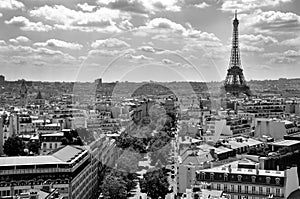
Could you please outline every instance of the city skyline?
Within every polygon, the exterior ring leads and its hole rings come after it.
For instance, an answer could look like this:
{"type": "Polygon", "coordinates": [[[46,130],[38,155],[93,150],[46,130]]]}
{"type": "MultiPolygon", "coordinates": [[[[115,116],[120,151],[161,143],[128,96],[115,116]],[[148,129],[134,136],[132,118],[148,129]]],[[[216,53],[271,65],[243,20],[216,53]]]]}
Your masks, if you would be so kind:
{"type": "Polygon", "coordinates": [[[287,78],[298,78],[300,73],[298,66],[300,58],[300,2],[295,0],[217,0],[198,1],[194,0],[170,0],[166,1],[152,0],[100,0],[96,1],[84,0],[75,0],[71,2],[51,1],[30,1],[14,0],[8,1],[0,0],[0,25],[4,27],[0,33],[0,54],[1,74],[5,75],[7,80],[25,79],[35,81],[93,81],[101,76],[105,82],[118,81],[221,81],[225,79],[229,63],[232,32],[232,22],[234,10],[238,11],[240,42],[242,64],[246,80],[256,80],[287,78]]]}

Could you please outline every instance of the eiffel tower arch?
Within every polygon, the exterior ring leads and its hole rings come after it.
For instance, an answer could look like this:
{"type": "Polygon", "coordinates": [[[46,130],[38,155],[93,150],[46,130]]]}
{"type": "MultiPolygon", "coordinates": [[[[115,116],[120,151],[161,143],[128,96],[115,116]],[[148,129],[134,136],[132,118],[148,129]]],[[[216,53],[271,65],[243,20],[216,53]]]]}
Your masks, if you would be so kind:
{"type": "Polygon", "coordinates": [[[250,89],[246,82],[243,72],[241,61],[239,45],[239,36],[238,29],[239,21],[237,18],[237,10],[235,13],[235,18],[233,21],[233,31],[232,44],[230,61],[228,70],[227,71],[227,75],[224,84],[224,88],[226,92],[231,94],[235,96],[238,96],[243,93],[247,95],[248,97],[250,94],[250,89]]]}

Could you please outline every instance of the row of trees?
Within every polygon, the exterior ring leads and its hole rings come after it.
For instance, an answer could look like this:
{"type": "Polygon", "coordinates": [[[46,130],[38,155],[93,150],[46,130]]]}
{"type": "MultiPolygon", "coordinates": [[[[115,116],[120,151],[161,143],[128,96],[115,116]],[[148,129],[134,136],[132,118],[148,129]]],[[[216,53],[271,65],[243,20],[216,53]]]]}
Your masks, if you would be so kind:
{"type": "Polygon", "coordinates": [[[164,168],[160,168],[162,169],[155,170],[151,170],[144,174],[142,179],[140,179],[140,185],[142,194],[143,193],[145,193],[153,199],[164,198],[165,198],[167,194],[172,192],[172,189],[170,189],[170,185],[168,179],[168,174],[171,170],[164,168]]]}
{"type": "Polygon", "coordinates": [[[125,199],[129,197],[134,196],[133,195],[132,191],[136,188],[138,180],[138,174],[112,169],[107,168],[105,172],[104,178],[101,185],[100,186],[100,190],[104,199],[125,199]]]}

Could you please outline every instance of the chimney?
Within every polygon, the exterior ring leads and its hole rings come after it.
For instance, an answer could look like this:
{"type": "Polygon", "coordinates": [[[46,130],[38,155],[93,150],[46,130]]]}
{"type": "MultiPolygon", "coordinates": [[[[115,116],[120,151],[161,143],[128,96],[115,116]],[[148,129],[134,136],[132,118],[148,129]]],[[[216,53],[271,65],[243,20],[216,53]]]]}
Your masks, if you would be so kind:
{"type": "Polygon", "coordinates": [[[212,159],[216,159],[215,149],[210,149],[210,155],[214,158],[212,159]]]}
{"type": "Polygon", "coordinates": [[[231,173],[232,171],[231,165],[229,165],[228,168],[228,172],[231,173]]]}
{"type": "Polygon", "coordinates": [[[256,175],[259,175],[259,168],[256,168],[256,175]]]}

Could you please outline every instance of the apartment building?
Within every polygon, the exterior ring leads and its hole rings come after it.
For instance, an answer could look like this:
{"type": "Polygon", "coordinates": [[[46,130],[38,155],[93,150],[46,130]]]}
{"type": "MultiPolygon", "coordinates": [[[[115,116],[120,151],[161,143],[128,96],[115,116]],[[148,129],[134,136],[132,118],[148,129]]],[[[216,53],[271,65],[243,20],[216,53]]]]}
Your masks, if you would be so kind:
{"type": "Polygon", "coordinates": [[[30,189],[41,189],[44,184],[52,184],[53,188],[57,189],[64,199],[80,199],[84,198],[86,199],[91,198],[97,184],[92,180],[98,174],[96,170],[93,170],[91,162],[92,160],[91,156],[88,150],[78,146],[66,146],[56,150],[51,155],[31,156],[5,157],[0,157],[0,196],[13,196],[21,193],[26,192],[30,189]]]}
{"type": "Polygon", "coordinates": [[[226,193],[230,194],[232,199],[259,199],[271,197],[274,199],[281,199],[286,198],[293,192],[298,189],[298,180],[297,167],[293,167],[288,169],[284,171],[268,170],[264,170],[257,168],[243,168],[237,167],[232,169],[230,164],[229,166],[222,166],[208,169],[200,170],[196,172],[196,184],[201,186],[205,189],[218,190],[222,190],[226,193]]]}

